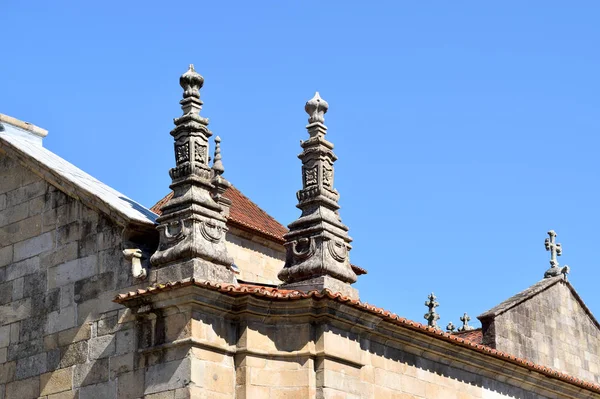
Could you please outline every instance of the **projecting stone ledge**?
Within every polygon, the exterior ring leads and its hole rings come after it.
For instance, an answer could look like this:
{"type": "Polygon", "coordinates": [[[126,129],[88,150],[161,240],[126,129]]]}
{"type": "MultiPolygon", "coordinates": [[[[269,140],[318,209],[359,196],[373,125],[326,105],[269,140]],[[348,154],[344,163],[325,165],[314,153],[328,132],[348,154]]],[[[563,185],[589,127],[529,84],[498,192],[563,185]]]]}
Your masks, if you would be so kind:
{"type": "Polygon", "coordinates": [[[339,293],[352,299],[359,299],[359,294],[357,289],[344,282],[329,276],[321,276],[310,279],[282,285],[285,290],[312,291],[316,290],[321,291],[327,289],[335,293],[339,293]]]}

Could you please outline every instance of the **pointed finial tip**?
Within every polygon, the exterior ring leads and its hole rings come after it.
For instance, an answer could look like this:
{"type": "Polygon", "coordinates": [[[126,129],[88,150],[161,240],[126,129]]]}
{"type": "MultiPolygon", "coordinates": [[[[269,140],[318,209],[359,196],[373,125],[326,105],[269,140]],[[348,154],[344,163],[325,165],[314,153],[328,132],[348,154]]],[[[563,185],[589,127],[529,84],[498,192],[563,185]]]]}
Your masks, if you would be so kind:
{"type": "Polygon", "coordinates": [[[193,97],[200,98],[199,90],[203,86],[204,78],[200,74],[195,71],[193,64],[189,64],[189,69],[185,73],[181,75],[180,80],[180,84],[184,91],[184,98],[193,97]]]}
{"type": "Polygon", "coordinates": [[[221,141],[221,140],[220,136],[216,136],[214,140],[215,140],[216,143],[220,143],[221,141]]]}
{"type": "Polygon", "coordinates": [[[316,91],[314,96],[310,100],[306,102],[305,110],[309,116],[309,123],[314,123],[318,122],[323,123],[324,121],[324,115],[328,109],[328,103],[323,99],[321,97],[318,91],[316,91]]]}

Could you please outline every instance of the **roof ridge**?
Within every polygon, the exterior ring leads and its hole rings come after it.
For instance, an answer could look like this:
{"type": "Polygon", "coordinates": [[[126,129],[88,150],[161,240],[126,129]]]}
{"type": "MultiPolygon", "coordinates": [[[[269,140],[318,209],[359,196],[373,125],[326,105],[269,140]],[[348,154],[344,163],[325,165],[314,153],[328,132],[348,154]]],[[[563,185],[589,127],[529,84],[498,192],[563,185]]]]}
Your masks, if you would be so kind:
{"type": "Polygon", "coordinates": [[[563,280],[564,282],[563,275],[550,278],[545,278],[539,281],[505,300],[499,304],[486,311],[478,316],[477,317],[479,320],[500,315],[524,302],[529,299],[553,286],[563,280]]]}

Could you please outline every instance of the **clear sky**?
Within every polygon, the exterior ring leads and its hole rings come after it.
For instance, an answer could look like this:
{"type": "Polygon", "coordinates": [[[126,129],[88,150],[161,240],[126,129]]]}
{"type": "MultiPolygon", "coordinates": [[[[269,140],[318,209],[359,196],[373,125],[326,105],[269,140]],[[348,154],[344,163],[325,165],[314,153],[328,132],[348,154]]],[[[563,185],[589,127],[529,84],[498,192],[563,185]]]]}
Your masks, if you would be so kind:
{"type": "Polygon", "coordinates": [[[298,1],[77,2],[4,0],[1,7],[0,111],[50,130],[44,146],[149,208],[169,191],[168,169],[174,165],[171,119],[180,115],[178,78],[191,62],[205,78],[203,116],[210,118],[213,132],[221,136],[225,176],[250,198],[285,225],[298,218],[295,194],[301,185],[299,140],[307,138],[304,104],[318,90],[329,103],[328,137],[336,146],[336,187],[341,195],[341,215],[354,239],[351,260],[370,271],[357,284],[363,300],[423,323],[426,295],[434,290],[440,301],[441,326],[467,312],[474,317],[542,278],[550,260],[543,244],[548,229],[555,229],[565,252],[559,262],[572,266],[571,281],[595,314],[600,317],[599,270],[600,96],[599,3],[546,1],[463,2],[343,1],[302,2],[298,1]]]}

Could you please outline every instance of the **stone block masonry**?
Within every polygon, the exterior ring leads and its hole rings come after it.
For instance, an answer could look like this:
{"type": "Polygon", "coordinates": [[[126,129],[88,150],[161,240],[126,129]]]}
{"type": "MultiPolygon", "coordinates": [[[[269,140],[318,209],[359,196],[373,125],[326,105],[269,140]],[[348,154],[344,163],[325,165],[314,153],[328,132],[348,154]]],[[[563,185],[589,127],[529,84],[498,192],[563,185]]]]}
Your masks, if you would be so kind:
{"type": "Polygon", "coordinates": [[[81,398],[138,398],[143,396],[144,365],[137,354],[137,336],[134,318],[122,307],[111,301],[117,293],[136,288],[129,266],[121,254],[123,226],[117,224],[105,215],[91,209],[65,194],[0,151],[0,398],[28,399],[40,397],[46,399],[81,398]]]}

